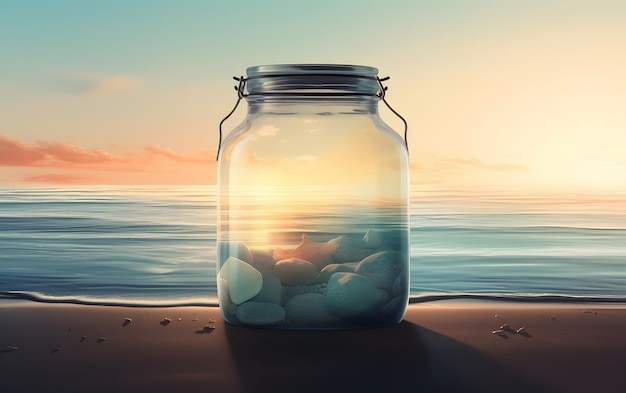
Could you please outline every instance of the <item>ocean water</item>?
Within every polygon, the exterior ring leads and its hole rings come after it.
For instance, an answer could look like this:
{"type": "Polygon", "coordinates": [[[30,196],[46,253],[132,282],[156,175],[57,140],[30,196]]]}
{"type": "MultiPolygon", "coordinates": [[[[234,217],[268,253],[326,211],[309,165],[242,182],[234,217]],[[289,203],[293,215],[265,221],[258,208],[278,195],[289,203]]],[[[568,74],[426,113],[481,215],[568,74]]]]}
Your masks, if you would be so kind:
{"type": "MultiPolygon", "coordinates": [[[[38,301],[133,305],[213,305],[217,303],[216,284],[216,191],[214,186],[166,186],[6,187],[0,188],[0,296],[26,298],[38,301]]],[[[483,188],[468,190],[414,187],[411,196],[411,294],[413,302],[450,298],[499,298],[528,301],[626,301],[626,198],[619,192],[595,194],[582,190],[565,193],[552,191],[532,192],[483,188]]]]}

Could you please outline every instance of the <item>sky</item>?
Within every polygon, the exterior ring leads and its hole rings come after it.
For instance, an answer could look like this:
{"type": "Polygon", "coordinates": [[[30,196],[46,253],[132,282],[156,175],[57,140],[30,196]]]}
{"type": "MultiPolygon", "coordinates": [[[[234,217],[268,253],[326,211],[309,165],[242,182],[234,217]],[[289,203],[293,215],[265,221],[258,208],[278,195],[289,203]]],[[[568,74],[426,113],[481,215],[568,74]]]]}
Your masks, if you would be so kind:
{"type": "MultiPolygon", "coordinates": [[[[80,1],[58,0],[54,2],[0,0],[0,184],[214,184],[219,121],[229,112],[236,98],[232,75],[242,75],[250,65],[288,63],[338,63],[377,66],[381,76],[389,76],[387,101],[408,120],[412,183],[434,186],[568,187],[583,186],[592,189],[626,189],[626,1],[452,1],[353,1],[349,0],[287,1],[80,1]]],[[[396,130],[402,130],[402,123],[381,105],[381,117],[396,130]]],[[[232,130],[246,113],[242,108],[225,126],[232,130]]]]}

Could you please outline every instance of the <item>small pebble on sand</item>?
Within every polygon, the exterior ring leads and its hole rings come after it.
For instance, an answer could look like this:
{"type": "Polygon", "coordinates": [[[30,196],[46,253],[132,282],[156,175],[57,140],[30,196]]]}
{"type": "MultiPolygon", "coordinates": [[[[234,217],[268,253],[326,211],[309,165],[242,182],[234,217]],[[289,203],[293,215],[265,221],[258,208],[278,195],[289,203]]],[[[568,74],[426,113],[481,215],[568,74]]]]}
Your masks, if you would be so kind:
{"type": "Polygon", "coordinates": [[[127,318],[124,319],[123,326],[126,326],[132,322],[132,319],[127,317],[127,318]]]}
{"type": "Polygon", "coordinates": [[[100,337],[97,339],[97,343],[102,343],[108,340],[107,339],[106,337],[100,337]]]}
{"type": "Polygon", "coordinates": [[[202,328],[195,331],[196,334],[203,334],[210,333],[214,331],[216,327],[213,325],[209,325],[211,324],[207,325],[206,325],[202,328]]]}
{"type": "Polygon", "coordinates": [[[193,318],[192,321],[198,321],[198,318],[193,318]]]}
{"type": "Polygon", "coordinates": [[[7,346],[1,350],[0,351],[2,353],[13,352],[18,350],[20,348],[16,346],[8,345],[10,346],[7,346]]]}
{"type": "Polygon", "coordinates": [[[501,329],[497,329],[497,330],[492,331],[492,334],[501,335],[505,335],[506,332],[505,331],[501,329]]]}
{"type": "Polygon", "coordinates": [[[527,334],[527,331],[525,327],[521,327],[516,330],[517,335],[518,334],[527,334]]]}
{"type": "Polygon", "coordinates": [[[182,319],[183,318],[179,317],[178,316],[177,321],[182,321],[182,319]]]}
{"type": "Polygon", "coordinates": [[[55,353],[60,351],[61,349],[60,347],[56,347],[52,349],[52,353],[55,353]]]}
{"type": "Polygon", "coordinates": [[[167,326],[170,322],[171,324],[171,319],[169,318],[163,318],[160,322],[160,324],[163,326],[167,326]]]}
{"type": "Polygon", "coordinates": [[[82,336],[80,341],[83,342],[86,340],[87,336],[84,335],[82,336]]]}

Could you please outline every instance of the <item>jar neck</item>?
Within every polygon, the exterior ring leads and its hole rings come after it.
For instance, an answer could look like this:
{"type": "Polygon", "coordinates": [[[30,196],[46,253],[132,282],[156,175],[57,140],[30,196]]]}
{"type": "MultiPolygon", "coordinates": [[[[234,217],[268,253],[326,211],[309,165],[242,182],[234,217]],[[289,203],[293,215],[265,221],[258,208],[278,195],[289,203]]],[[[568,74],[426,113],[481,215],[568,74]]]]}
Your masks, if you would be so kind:
{"type": "Polygon", "coordinates": [[[324,115],[333,114],[363,114],[374,115],[378,114],[378,105],[379,97],[371,96],[353,96],[331,97],[303,97],[281,96],[247,96],[248,115],[269,114],[275,115],[304,114],[324,115]]]}

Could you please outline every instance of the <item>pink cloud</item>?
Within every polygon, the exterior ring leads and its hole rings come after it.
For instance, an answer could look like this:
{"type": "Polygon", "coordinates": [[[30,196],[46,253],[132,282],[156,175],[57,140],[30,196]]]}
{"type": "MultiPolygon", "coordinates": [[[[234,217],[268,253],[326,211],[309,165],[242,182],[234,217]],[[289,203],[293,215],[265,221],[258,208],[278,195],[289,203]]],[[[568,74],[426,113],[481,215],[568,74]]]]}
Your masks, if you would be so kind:
{"type": "MultiPolygon", "coordinates": [[[[89,149],[73,144],[61,141],[39,141],[31,143],[5,135],[0,135],[0,167],[13,178],[28,182],[37,182],[59,184],[91,184],[104,183],[117,184],[121,182],[125,184],[171,184],[183,181],[189,184],[203,184],[207,182],[215,182],[215,152],[208,151],[191,154],[182,153],[165,147],[151,145],[138,149],[114,154],[102,149],[89,149]],[[18,168],[38,168],[38,173],[20,173],[18,168]],[[64,172],[71,169],[72,173],[46,173],[52,168],[61,168],[64,172]],[[99,177],[93,177],[92,173],[97,173],[99,177]]],[[[119,151],[119,147],[113,147],[114,150],[119,151]]]]}
{"type": "Polygon", "coordinates": [[[70,164],[99,164],[124,161],[121,157],[116,157],[100,149],[89,150],[69,143],[54,141],[50,142],[40,141],[32,144],[4,135],[0,135],[0,165],[9,166],[42,166],[53,167],[64,166],[70,164]]]}
{"type": "Polygon", "coordinates": [[[46,154],[36,147],[36,146],[28,144],[18,139],[4,135],[0,135],[0,165],[11,166],[29,166],[42,161],[46,158],[46,154]]]}
{"type": "Polygon", "coordinates": [[[168,158],[174,161],[180,162],[195,163],[211,163],[215,161],[215,154],[207,152],[192,156],[176,152],[171,149],[159,146],[153,145],[143,147],[144,151],[148,153],[152,156],[160,156],[168,158]]]}

